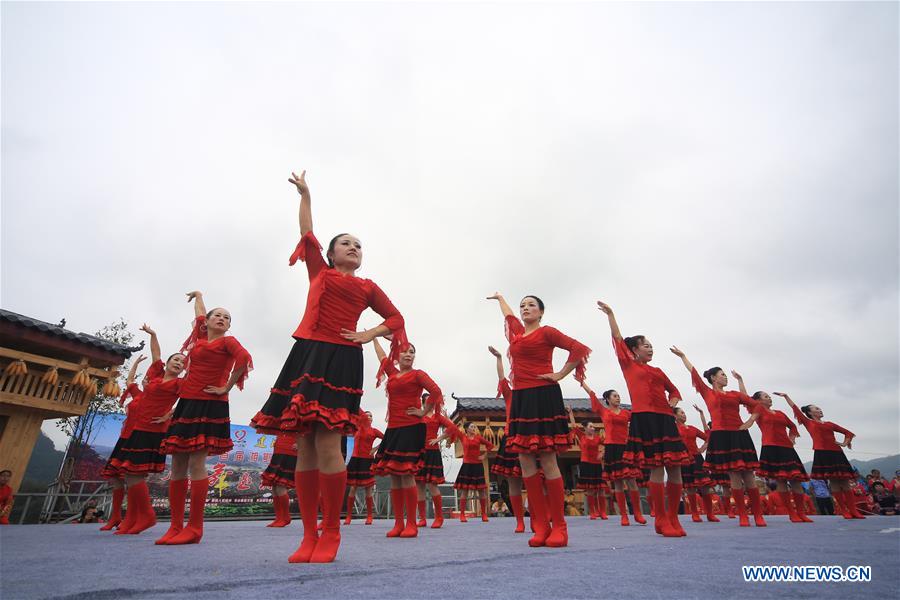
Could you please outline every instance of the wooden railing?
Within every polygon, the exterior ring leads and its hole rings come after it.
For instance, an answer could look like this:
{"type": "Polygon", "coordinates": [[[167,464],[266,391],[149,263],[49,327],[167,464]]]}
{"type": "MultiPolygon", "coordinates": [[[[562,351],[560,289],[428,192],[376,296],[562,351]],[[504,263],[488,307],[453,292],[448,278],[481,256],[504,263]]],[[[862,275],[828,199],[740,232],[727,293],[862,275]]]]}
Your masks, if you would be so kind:
{"type": "Polygon", "coordinates": [[[79,364],[0,347],[0,402],[45,410],[58,413],[65,413],[59,416],[84,415],[94,394],[94,388],[73,385],[72,380],[78,372],[83,371],[101,386],[112,376],[118,372],[89,367],[86,358],[79,364]],[[5,372],[6,366],[17,359],[26,362],[27,371],[25,375],[10,375],[5,372]],[[52,368],[58,369],[58,381],[52,385],[42,380],[44,374],[52,368]]]}

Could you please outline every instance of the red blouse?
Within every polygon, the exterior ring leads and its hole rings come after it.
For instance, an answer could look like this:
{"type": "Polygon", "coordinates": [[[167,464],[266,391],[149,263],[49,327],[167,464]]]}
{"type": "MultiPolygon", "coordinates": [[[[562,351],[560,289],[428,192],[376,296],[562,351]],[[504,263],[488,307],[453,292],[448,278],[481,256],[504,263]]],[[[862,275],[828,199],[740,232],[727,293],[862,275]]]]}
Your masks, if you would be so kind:
{"type": "Polygon", "coordinates": [[[370,426],[368,427],[360,427],[357,432],[354,438],[354,447],[352,457],[359,458],[372,458],[372,449],[375,439],[383,439],[383,433],[377,429],[370,426]]]}
{"type": "Polygon", "coordinates": [[[512,391],[509,382],[505,377],[499,381],[498,388],[497,397],[501,396],[504,398],[506,415],[506,423],[508,428],[510,419],[510,415],[512,399],[512,391]]]}
{"type": "Polygon", "coordinates": [[[672,409],[669,403],[670,399],[681,398],[681,394],[661,369],[636,361],[631,351],[622,339],[613,338],[614,348],[629,391],[633,413],[656,413],[672,415],[672,409]]]}
{"type": "Polygon", "coordinates": [[[12,504],[13,498],[12,488],[8,484],[6,485],[0,486],[0,509],[3,509],[12,504]]]}
{"type": "Polygon", "coordinates": [[[372,280],[344,274],[328,265],[322,254],[322,246],[310,230],[302,237],[289,261],[292,266],[298,259],[306,263],[310,283],[304,315],[293,335],[295,339],[306,339],[359,347],[360,345],[341,337],[342,329],[356,331],[360,315],[367,308],[371,308],[385,319],[382,324],[392,331],[391,357],[396,359],[401,347],[407,344],[404,327],[404,319],[383,291],[372,280]]]}
{"type": "Polygon", "coordinates": [[[770,410],[760,404],[752,411],[759,416],[756,422],[762,433],[762,446],[768,446],[791,447],[793,446],[786,430],[795,436],[800,435],[796,426],[783,412],[776,410],[770,410]]]}
{"type": "Polygon", "coordinates": [[[134,428],[134,423],[135,419],[132,415],[132,407],[137,405],[143,392],[137,384],[131,383],[126,388],[119,400],[119,406],[124,405],[127,399],[131,397],[131,402],[125,406],[125,416],[120,433],[120,438],[125,438],[129,437],[134,428]]]}
{"type": "Polygon", "coordinates": [[[390,357],[386,357],[382,362],[381,370],[389,377],[386,387],[388,398],[388,428],[398,428],[423,423],[423,417],[407,414],[407,408],[422,408],[422,397],[423,390],[427,390],[430,395],[429,399],[435,406],[439,406],[443,399],[442,392],[435,382],[422,370],[415,369],[402,373],[397,369],[390,357]]]}
{"type": "Polygon", "coordinates": [[[167,381],[163,380],[165,373],[165,365],[160,359],[151,364],[146,374],[147,382],[144,386],[143,392],[136,396],[134,401],[129,404],[128,417],[129,429],[151,432],[166,432],[170,422],[152,423],[153,419],[166,415],[178,400],[183,379],[174,378],[167,381]]]}
{"type": "Polygon", "coordinates": [[[811,419],[804,414],[798,407],[794,407],[793,410],[795,416],[801,424],[803,424],[812,437],[814,450],[841,451],[842,447],[838,445],[834,433],[838,432],[850,437],[854,437],[854,434],[848,430],[834,423],[826,421],[821,422],[811,419]]]}
{"type": "Polygon", "coordinates": [[[745,394],[738,391],[717,392],[703,381],[695,367],[691,372],[692,383],[695,389],[700,393],[710,412],[710,418],[712,422],[712,431],[737,431],[743,423],[740,413],[740,406],[744,405],[750,411],[755,409],[757,402],[745,394]]]}
{"type": "Polygon", "coordinates": [[[583,463],[602,464],[599,455],[599,448],[603,443],[603,438],[596,434],[590,439],[581,428],[574,428],[573,435],[578,441],[581,451],[580,461],[583,463]]]}
{"type": "Polygon", "coordinates": [[[297,435],[293,432],[284,432],[277,435],[273,449],[274,454],[279,454],[293,456],[297,456],[298,449],[297,448],[296,439],[297,435]]]}
{"type": "Polygon", "coordinates": [[[202,391],[208,386],[220,387],[226,384],[233,370],[246,367],[246,371],[237,382],[238,389],[243,389],[243,384],[253,366],[249,352],[232,336],[225,336],[211,341],[207,340],[205,330],[205,316],[198,316],[195,322],[195,331],[199,331],[193,346],[189,351],[189,366],[180,391],[180,397],[192,400],[228,401],[228,394],[216,395],[202,391]]]}
{"type": "Polygon", "coordinates": [[[591,404],[593,412],[599,415],[604,425],[604,435],[606,444],[620,444],[624,445],[627,441],[631,411],[620,408],[618,415],[601,403],[594,392],[590,393],[591,404]]]}
{"type": "Polygon", "coordinates": [[[443,427],[449,430],[457,432],[457,435],[461,435],[455,425],[446,417],[443,414],[435,413],[430,416],[424,417],[424,421],[426,425],[426,450],[436,450],[440,447],[436,444],[432,444],[431,440],[437,439],[439,429],[443,427]]]}
{"type": "Polygon", "coordinates": [[[585,367],[591,349],[550,326],[542,326],[528,335],[524,335],[525,329],[521,321],[514,316],[510,315],[505,318],[506,328],[506,335],[509,342],[509,354],[511,361],[511,378],[514,391],[518,390],[551,385],[551,382],[538,376],[554,372],[552,361],[554,347],[562,348],[570,351],[566,363],[577,363],[575,371],[575,380],[583,381],[585,374],[585,367]]]}
{"type": "Polygon", "coordinates": [[[699,438],[705,441],[708,441],[708,434],[692,425],[679,424],[677,424],[678,430],[683,442],[692,455],[696,455],[700,454],[699,447],[697,440],[699,438]]]}
{"type": "Polygon", "coordinates": [[[482,445],[486,446],[488,452],[493,450],[494,446],[481,435],[477,434],[471,438],[467,435],[463,435],[460,439],[463,446],[463,463],[476,464],[480,462],[481,448],[482,445]]]}

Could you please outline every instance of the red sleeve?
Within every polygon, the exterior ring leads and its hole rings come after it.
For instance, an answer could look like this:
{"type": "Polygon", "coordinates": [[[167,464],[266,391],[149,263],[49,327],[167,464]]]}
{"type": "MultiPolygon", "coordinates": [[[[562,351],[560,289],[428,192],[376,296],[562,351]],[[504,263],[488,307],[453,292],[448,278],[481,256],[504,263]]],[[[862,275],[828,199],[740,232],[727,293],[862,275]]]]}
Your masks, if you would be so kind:
{"type": "Polygon", "coordinates": [[[695,367],[691,372],[691,378],[693,386],[708,405],[713,390],[704,382],[695,367]]]}
{"type": "Polygon", "coordinates": [[[438,415],[438,423],[446,429],[455,429],[455,425],[448,418],[441,414],[442,415],[438,415]]]}
{"type": "Polygon", "coordinates": [[[575,439],[577,439],[580,443],[583,439],[585,434],[581,428],[575,427],[577,428],[573,428],[572,432],[575,439]]]}
{"type": "Polygon", "coordinates": [[[666,375],[662,372],[664,387],[668,394],[668,398],[670,401],[674,398],[682,399],[682,395],[679,391],[666,375]]]}
{"type": "Polygon", "coordinates": [[[323,268],[327,268],[327,264],[321,253],[322,247],[312,231],[307,231],[301,238],[289,259],[289,265],[293,266],[298,259],[306,263],[308,272],[309,279],[311,280],[315,278],[323,268]]]}
{"type": "Polygon", "coordinates": [[[245,368],[244,372],[236,382],[238,389],[243,390],[244,383],[253,369],[253,365],[252,358],[248,351],[233,337],[226,337],[226,348],[231,357],[234,359],[234,364],[233,371],[245,368]]]}
{"type": "Polygon", "coordinates": [[[508,342],[512,341],[513,337],[521,335],[525,332],[524,326],[519,319],[512,315],[505,316],[505,334],[508,342]]]}
{"type": "Polygon", "coordinates": [[[192,323],[192,328],[188,338],[184,341],[180,351],[183,353],[189,353],[191,349],[195,346],[198,340],[207,338],[206,318],[204,314],[196,317],[192,323]]]}
{"type": "MultiPolygon", "coordinates": [[[[382,324],[391,330],[395,334],[403,331],[404,327],[404,320],[398,309],[392,303],[388,297],[376,284],[372,283],[369,298],[369,306],[377,313],[385,319],[382,324]]],[[[405,338],[402,342],[406,343],[405,338]]]]}
{"type": "Polygon", "coordinates": [[[487,440],[483,437],[479,435],[478,438],[480,442],[480,444],[485,445],[488,451],[492,451],[494,448],[493,444],[487,440]]]}
{"type": "Polygon", "coordinates": [[[418,384],[422,386],[430,395],[428,400],[434,403],[433,407],[440,407],[443,402],[443,397],[442,392],[438,385],[423,371],[419,370],[417,373],[417,378],[418,384]]]}
{"type": "Polygon", "coordinates": [[[591,392],[590,395],[591,406],[594,413],[598,415],[602,418],[605,413],[608,409],[602,404],[594,392],[591,392]]]}
{"type": "Polygon", "coordinates": [[[812,420],[803,413],[800,408],[794,405],[792,408],[794,415],[801,424],[807,425],[812,420]]]}
{"type": "Polygon", "coordinates": [[[785,423],[790,433],[794,436],[799,436],[799,432],[796,426],[793,421],[784,414],[785,419],[785,423]]]}
{"type": "Polygon", "coordinates": [[[855,437],[855,434],[848,430],[832,422],[824,422],[833,431],[841,433],[849,437],[855,437]]]}
{"type": "Polygon", "coordinates": [[[506,407],[507,412],[509,411],[512,399],[512,391],[509,382],[505,377],[498,382],[498,386],[497,397],[503,397],[506,407]]]}
{"type": "Polygon", "coordinates": [[[135,400],[141,395],[142,391],[138,385],[134,383],[130,383],[126,388],[119,399],[119,405],[123,406],[126,400],[130,397],[135,400]]]}
{"type": "Polygon", "coordinates": [[[446,432],[444,432],[448,434],[448,439],[452,441],[456,441],[461,440],[465,441],[465,437],[463,433],[453,422],[448,419],[445,425],[446,432]]]}
{"type": "Polygon", "coordinates": [[[623,338],[612,338],[614,349],[621,368],[624,370],[634,362],[634,355],[625,343],[623,338]]]}
{"type": "Polygon", "coordinates": [[[739,396],[739,403],[743,405],[752,413],[758,406],[762,406],[758,402],[742,392],[738,392],[739,396]]]}
{"type": "Polygon", "coordinates": [[[376,388],[381,386],[385,379],[399,372],[394,363],[392,356],[388,355],[383,358],[379,366],[379,368],[376,374],[376,388]]]}
{"type": "Polygon", "coordinates": [[[695,432],[697,437],[705,441],[709,441],[709,437],[707,433],[693,426],[691,426],[694,431],[695,432]]]}
{"type": "Polygon", "coordinates": [[[162,360],[159,360],[152,362],[145,376],[148,381],[163,377],[165,373],[165,366],[162,360]]]}
{"type": "Polygon", "coordinates": [[[374,437],[375,438],[379,439],[383,439],[384,437],[384,433],[379,430],[375,428],[372,428],[372,433],[374,437]]]}
{"type": "Polygon", "coordinates": [[[576,365],[574,378],[578,381],[584,381],[585,375],[586,363],[591,352],[590,348],[552,327],[545,327],[547,338],[554,346],[568,350],[569,354],[566,363],[575,363],[576,365]]]}

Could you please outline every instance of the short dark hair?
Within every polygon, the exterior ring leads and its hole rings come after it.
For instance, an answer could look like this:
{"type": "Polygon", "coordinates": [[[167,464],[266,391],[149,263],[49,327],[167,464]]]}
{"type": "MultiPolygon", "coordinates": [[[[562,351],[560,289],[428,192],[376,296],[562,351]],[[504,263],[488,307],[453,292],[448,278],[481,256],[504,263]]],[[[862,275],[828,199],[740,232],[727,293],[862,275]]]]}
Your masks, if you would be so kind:
{"type": "Polygon", "coordinates": [[[12,475],[12,471],[8,469],[2,469],[4,470],[0,470],[0,475],[2,475],[5,473],[10,475],[10,476],[12,475]]]}
{"type": "Polygon", "coordinates": [[[329,267],[334,267],[333,259],[330,255],[333,253],[337,240],[342,237],[346,235],[351,235],[348,233],[340,233],[331,239],[329,243],[326,255],[327,260],[329,267]]]}
{"type": "Polygon", "coordinates": [[[639,345],[645,341],[646,337],[643,335],[636,335],[634,336],[626,337],[623,341],[630,350],[635,351],[639,345]]]}
{"type": "Polygon", "coordinates": [[[760,400],[762,396],[765,392],[761,391],[756,391],[752,396],[753,399],[756,400],[760,400]]]}
{"type": "Polygon", "coordinates": [[[602,398],[608,402],[610,399],[612,393],[616,392],[616,390],[612,389],[611,389],[604,391],[602,394],[602,398]]]}
{"type": "Polygon", "coordinates": [[[703,377],[710,383],[712,383],[712,378],[719,372],[724,370],[720,367],[712,367],[703,372],[703,377]]]}
{"type": "Polygon", "coordinates": [[[812,405],[806,405],[801,407],[801,411],[809,418],[812,418],[811,409],[812,405]]]}
{"type": "Polygon", "coordinates": [[[539,309],[543,312],[545,310],[545,306],[543,301],[538,297],[536,295],[530,294],[523,297],[523,300],[527,298],[531,298],[535,300],[538,305],[539,309]]]}

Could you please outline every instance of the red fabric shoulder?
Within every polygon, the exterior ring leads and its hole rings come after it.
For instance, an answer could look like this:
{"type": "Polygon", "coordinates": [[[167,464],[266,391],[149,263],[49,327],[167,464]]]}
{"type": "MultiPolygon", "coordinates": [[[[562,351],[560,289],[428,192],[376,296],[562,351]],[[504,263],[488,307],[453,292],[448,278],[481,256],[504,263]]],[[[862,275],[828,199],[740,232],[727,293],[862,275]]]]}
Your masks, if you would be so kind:
{"type": "Polygon", "coordinates": [[[612,341],[616,356],[620,364],[623,369],[635,362],[633,354],[624,341],[624,339],[613,337],[612,341]]]}
{"type": "Polygon", "coordinates": [[[246,368],[236,383],[238,389],[243,390],[244,383],[253,369],[254,368],[251,355],[234,337],[228,336],[224,342],[226,349],[235,361],[233,369],[246,368]]]}
{"type": "Polygon", "coordinates": [[[321,253],[323,248],[311,230],[302,236],[295,249],[289,259],[289,265],[292,266],[299,260],[306,262],[309,278],[311,280],[316,277],[323,268],[329,268],[321,253]]]}
{"type": "Polygon", "coordinates": [[[184,342],[180,350],[183,353],[189,353],[200,339],[206,339],[207,337],[206,318],[204,314],[196,317],[192,323],[192,328],[188,337],[184,342]]]}
{"type": "Polygon", "coordinates": [[[590,348],[574,339],[564,334],[555,328],[547,326],[543,328],[547,340],[556,347],[562,348],[569,351],[569,355],[566,362],[576,364],[574,377],[576,381],[584,381],[587,361],[591,352],[590,348]]]}
{"type": "Polygon", "coordinates": [[[385,356],[381,361],[376,377],[376,387],[380,387],[386,377],[387,378],[395,375],[399,372],[397,368],[394,364],[394,360],[389,356],[385,356]]]}
{"type": "Polygon", "coordinates": [[[580,427],[577,427],[572,430],[573,435],[576,439],[580,441],[585,437],[585,433],[584,432],[580,427]]]}
{"type": "Polygon", "coordinates": [[[505,335],[509,343],[515,337],[522,335],[525,331],[524,326],[520,320],[513,315],[509,315],[504,318],[505,330],[505,335]]]}
{"type": "Polygon", "coordinates": [[[443,404],[443,396],[442,391],[439,387],[428,374],[421,370],[418,370],[416,375],[418,384],[422,386],[429,394],[429,399],[433,404],[433,408],[437,414],[440,412],[440,408],[443,404]]]}
{"type": "Polygon", "coordinates": [[[162,360],[152,362],[145,375],[146,379],[149,381],[163,377],[165,372],[165,366],[162,360]]]}
{"type": "Polygon", "coordinates": [[[691,375],[692,385],[705,400],[708,400],[713,391],[703,380],[695,368],[691,369],[691,375]]]}

